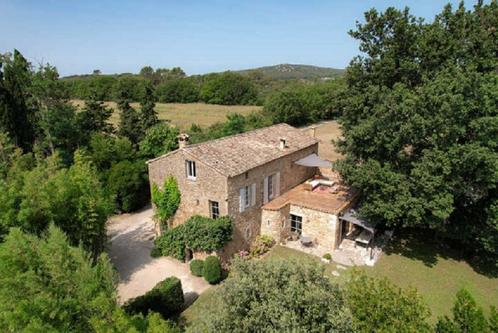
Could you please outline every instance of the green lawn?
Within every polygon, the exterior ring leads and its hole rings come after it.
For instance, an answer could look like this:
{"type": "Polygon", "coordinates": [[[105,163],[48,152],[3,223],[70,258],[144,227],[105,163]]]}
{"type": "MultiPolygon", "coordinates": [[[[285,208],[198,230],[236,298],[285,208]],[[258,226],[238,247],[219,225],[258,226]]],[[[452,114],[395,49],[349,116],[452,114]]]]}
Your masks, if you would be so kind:
{"type": "MultiPolygon", "coordinates": [[[[425,239],[423,242],[414,238],[407,237],[402,239],[394,239],[386,249],[384,254],[374,267],[367,267],[363,269],[368,273],[379,277],[386,277],[401,287],[414,286],[425,300],[431,309],[433,322],[439,316],[450,314],[456,292],[461,288],[466,288],[473,294],[478,304],[488,312],[491,305],[498,306],[498,276],[491,274],[480,274],[465,261],[459,258],[458,254],[453,250],[439,246],[437,242],[425,239]]],[[[305,260],[312,260],[321,265],[325,266],[325,272],[338,282],[342,283],[347,280],[350,269],[345,270],[339,269],[335,263],[325,264],[318,258],[298,251],[279,246],[275,246],[265,260],[275,258],[305,260]],[[332,275],[333,270],[339,272],[341,276],[337,277],[332,275]]],[[[211,304],[217,300],[213,297],[215,288],[211,288],[200,296],[193,305],[183,312],[182,317],[187,323],[209,310],[211,304]]]]}
{"type": "Polygon", "coordinates": [[[217,286],[213,286],[208,289],[200,295],[196,301],[189,307],[181,313],[180,320],[182,322],[189,323],[193,322],[196,318],[200,317],[204,313],[208,312],[209,310],[217,301],[216,297],[213,297],[214,292],[215,294],[216,289],[220,287],[219,285],[217,286]]]}
{"type": "MultiPolygon", "coordinates": [[[[431,309],[433,321],[439,316],[450,314],[456,292],[461,288],[465,288],[471,292],[479,305],[483,307],[487,313],[491,305],[498,306],[498,277],[491,273],[479,273],[463,259],[452,249],[440,246],[434,241],[425,239],[423,242],[413,237],[407,237],[402,239],[394,239],[374,267],[365,267],[364,270],[369,274],[379,277],[386,277],[396,284],[401,287],[414,286],[425,300],[431,309]]],[[[277,245],[271,252],[269,257],[294,258],[301,260],[313,260],[321,262],[318,258],[290,249],[277,245]]],[[[336,263],[325,265],[326,273],[341,283],[347,280],[348,272],[337,268],[336,263]],[[340,273],[341,277],[335,277],[331,274],[334,270],[340,273]]]]}
{"type": "Polygon", "coordinates": [[[386,249],[385,253],[374,267],[370,267],[365,270],[373,275],[389,278],[394,283],[402,287],[414,286],[423,297],[431,309],[434,321],[438,316],[449,314],[453,305],[456,292],[461,288],[465,288],[471,292],[479,305],[484,307],[484,311],[488,312],[491,305],[498,306],[498,277],[496,273],[477,266],[473,267],[454,250],[440,245],[437,241],[420,237],[405,237],[401,239],[395,239],[386,249]]]}

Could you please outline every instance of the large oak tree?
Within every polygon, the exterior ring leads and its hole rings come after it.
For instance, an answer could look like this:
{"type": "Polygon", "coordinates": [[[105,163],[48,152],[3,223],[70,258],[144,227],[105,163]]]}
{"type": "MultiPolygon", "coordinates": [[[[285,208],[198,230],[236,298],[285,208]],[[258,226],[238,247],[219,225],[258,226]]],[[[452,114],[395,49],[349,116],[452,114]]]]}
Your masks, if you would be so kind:
{"type": "Polygon", "coordinates": [[[498,254],[498,1],[484,5],[481,1],[471,10],[465,9],[462,3],[455,11],[449,4],[430,24],[412,16],[407,9],[400,11],[389,7],[383,14],[372,9],[350,34],[359,41],[362,55],[353,59],[347,71],[348,95],[342,119],[344,138],[340,145],[347,158],[338,165],[348,182],[362,190],[363,196],[361,213],[373,221],[390,226],[430,228],[458,240],[473,249],[490,254],[498,254]]]}

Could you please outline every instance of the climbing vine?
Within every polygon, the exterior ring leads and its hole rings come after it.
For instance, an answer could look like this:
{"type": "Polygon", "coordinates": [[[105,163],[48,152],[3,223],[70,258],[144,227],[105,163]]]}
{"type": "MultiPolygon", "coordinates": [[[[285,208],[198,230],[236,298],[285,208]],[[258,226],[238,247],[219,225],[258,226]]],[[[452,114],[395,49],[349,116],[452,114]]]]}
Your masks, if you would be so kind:
{"type": "Polygon", "coordinates": [[[170,175],[165,181],[163,185],[163,189],[161,191],[156,184],[153,184],[152,191],[152,201],[156,206],[156,215],[161,222],[165,223],[174,215],[178,208],[181,200],[181,196],[176,179],[170,175]]]}

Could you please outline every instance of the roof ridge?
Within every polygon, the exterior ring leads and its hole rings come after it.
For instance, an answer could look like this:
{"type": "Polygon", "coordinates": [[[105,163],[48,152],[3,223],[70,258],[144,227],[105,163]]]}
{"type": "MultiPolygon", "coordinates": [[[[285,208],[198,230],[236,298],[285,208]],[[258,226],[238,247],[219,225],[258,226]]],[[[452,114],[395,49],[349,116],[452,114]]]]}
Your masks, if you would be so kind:
{"type": "Polygon", "coordinates": [[[280,123],[274,125],[257,128],[252,130],[226,136],[219,138],[214,139],[201,142],[193,144],[189,144],[181,149],[182,150],[187,150],[192,147],[197,147],[201,145],[216,142],[225,140],[240,136],[241,136],[254,133],[260,131],[267,130],[270,128],[281,126],[285,126],[294,128],[294,127],[284,122],[280,123]]]}

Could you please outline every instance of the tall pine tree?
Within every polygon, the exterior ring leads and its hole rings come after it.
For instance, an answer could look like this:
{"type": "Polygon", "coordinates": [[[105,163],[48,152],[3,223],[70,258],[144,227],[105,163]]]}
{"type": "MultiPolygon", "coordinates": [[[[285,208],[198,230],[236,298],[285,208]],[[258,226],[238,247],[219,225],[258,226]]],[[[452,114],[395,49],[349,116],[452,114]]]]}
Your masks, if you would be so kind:
{"type": "Polygon", "coordinates": [[[131,107],[128,100],[118,100],[118,106],[120,113],[119,134],[120,136],[128,138],[132,143],[137,144],[143,136],[142,127],[140,123],[140,117],[138,113],[135,109],[131,107]]]}
{"type": "Polygon", "coordinates": [[[144,86],[144,92],[142,98],[140,102],[140,120],[143,132],[144,133],[151,127],[158,123],[158,119],[157,112],[154,110],[155,106],[155,100],[153,92],[153,88],[151,83],[147,82],[144,86]]]}
{"type": "MultiPolygon", "coordinates": [[[[9,54],[1,57],[0,62],[5,63],[2,74],[0,74],[0,128],[9,134],[15,144],[26,151],[31,150],[34,138],[33,113],[29,103],[29,89],[31,84],[32,74],[30,65],[18,50],[14,50],[13,58],[9,54]]],[[[0,71],[2,66],[0,64],[0,71]]]]}
{"type": "Polygon", "coordinates": [[[77,114],[76,120],[80,135],[80,140],[84,145],[88,144],[90,138],[93,133],[102,133],[109,134],[113,133],[114,129],[113,125],[108,121],[113,112],[113,109],[106,106],[102,101],[98,101],[97,94],[93,93],[85,100],[85,105],[82,111],[77,114]]]}
{"type": "Polygon", "coordinates": [[[133,144],[137,144],[143,136],[143,131],[140,122],[140,115],[135,109],[131,107],[130,103],[133,99],[133,92],[128,80],[119,79],[115,87],[115,96],[118,106],[120,119],[119,124],[118,135],[128,138],[133,144]]]}

